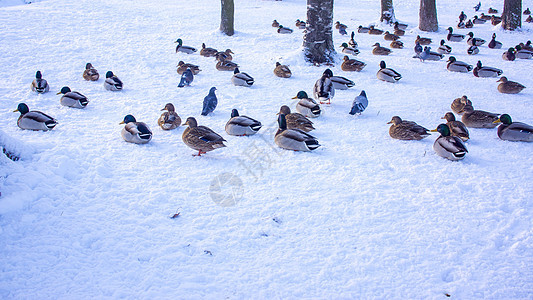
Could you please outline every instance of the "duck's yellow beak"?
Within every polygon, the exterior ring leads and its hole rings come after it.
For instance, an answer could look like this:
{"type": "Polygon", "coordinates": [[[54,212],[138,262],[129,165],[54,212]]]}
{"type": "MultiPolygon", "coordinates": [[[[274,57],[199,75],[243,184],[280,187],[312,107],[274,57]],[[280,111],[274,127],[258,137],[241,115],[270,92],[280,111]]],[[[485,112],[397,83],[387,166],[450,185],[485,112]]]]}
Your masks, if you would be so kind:
{"type": "Polygon", "coordinates": [[[445,117],[441,117],[440,119],[445,119],[445,117]]]}
{"type": "Polygon", "coordinates": [[[496,124],[501,123],[501,121],[498,117],[498,119],[492,122],[492,123],[496,124]]]}
{"type": "Polygon", "coordinates": [[[392,124],[392,121],[388,121],[390,122],[387,122],[387,124],[392,124]]]}
{"type": "Polygon", "coordinates": [[[126,124],[124,123],[126,122],[122,121],[118,124],[126,124]]]}
{"type": "Polygon", "coordinates": [[[434,130],[430,130],[430,132],[438,132],[437,129],[432,129],[434,130]]]}
{"type": "Polygon", "coordinates": [[[297,99],[299,97],[296,96],[294,97],[290,98],[292,99],[297,99]]]}
{"type": "Polygon", "coordinates": [[[62,94],[60,93],[62,92],[58,92],[58,93],[55,94],[57,95],[62,94]]]}
{"type": "Polygon", "coordinates": [[[17,109],[12,112],[19,112],[19,110],[17,109]]]}

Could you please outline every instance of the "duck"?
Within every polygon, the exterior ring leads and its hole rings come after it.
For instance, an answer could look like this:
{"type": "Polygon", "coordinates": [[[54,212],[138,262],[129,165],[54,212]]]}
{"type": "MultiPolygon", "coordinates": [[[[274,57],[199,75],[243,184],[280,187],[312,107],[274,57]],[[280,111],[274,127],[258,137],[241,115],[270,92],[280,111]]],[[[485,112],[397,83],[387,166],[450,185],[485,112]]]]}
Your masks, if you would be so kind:
{"type": "Polygon", "coordinates": [[[393,41],[390,43],[390,47],[393,48],[398,49],[402,49],[404,46],[403,42],[399,41],[393,41]]]}
{"type": "Polygon", "coordinates": [[[296,111],[306,117],[314,118],[319,117],[321,113],[321,109],[318,103],[313,99],[309,98],[306,92],[304,91],[299,91],[296,96],[291,99],[299,99],[298,103],[296,105],[296,111]]]}
{"type": "Polygon", "coordinates": [[[187,54],[191,54],[197,51],[197,49],[193,47],[188,46],[184,46],[183,43],[182,39],[179,38],[174,42],[178,44],[176,47],[176,53],[178,52],[182,52],[187,54]]]}
{"type": "Polygon", "coordinates": [[[341,65],[341,69],[344,71],[355,71],[360,72],[366,65],[367,64],[363,62],[355,59],[349,59],[349,57],[348,56],[344,56],[343,61],[341,65]]]}
{"type": "Polygon", "coordinates": [[[126,115],[123,121],[118,124],[125,124],[124,128],[122,129],[121,134],[122,138],[127,142],[138,144],[144,144],[150,142],[152,138],[152,132],[146,124],[142,122],[137,122],[134,116],[130,115],[126,115]]]}
{"type": "Polygon", "coordinates": [[[274,72],[275,75],[282,78],[289,78],[292,76],[292,72],[291,71],[287,65],[283,65],[278,62],[276,62],[276,66],[273,72],[274,72]]]}
{"type": "Polygon", "coordinates": [[[167,103],[163,109],[160,111],[164,111],[161,115],[158,120],[158,125],[164,130],[171,130],[176,128],[180,126],[181,124],[181,119],[177,113],[175,112],[175,108],[173,104],[171,103],[167,103]]]}
{"type": "Polygon", "coordinates": [[[500,76],[503,72],[502,70],[497,68],[491,67],[482,66],[482,65],[481,61],[478,61],[476,66],[473,70],[473,75],[477,77],[487,78],[488,77],[496,77],[500,76]]]}
{"type": "Polygon", "coordinates": [[[437,126],[438,127],[430,132],[439,132],[441,135],[434,141],[433,148],[437,155],[450,160],[455,161],[464,159],[468,151],[465,145],[461,139],[456,136],[450,135],[451,133],[449,126],[445,124],[441,124],[437,126]]]}
{"type": "Polygon", "coordinates": [[[467,141],[469,138],[469,132],[466,126],[461,121],[457,121],[454,114],[452,112],[448,112],[440,119],[444,119],[447,121],[446,125],[448,126],[450,130],[450,134],[459,138],[463,141],[467,141]]]}
{"type": "Polygon", "coordinates": [[[512,48],[510,48],[502,54],[502,59],[506,61],[514,61],[516,59],[515,50],[515,49],[511,47],[512,48]]]}
{"type": "Polygon", "coordinates": [[[359,25],[358,29],[358,33],[368,33],[370,29],[369,27],[364,27],[361,25],[359,25]]]}
{"type": "Polygon", "coordinates": [[[398,36],[404,36],[405,34],[405,30],[400,28],[400,26],[396,24],[394,24],[394,34],[398,36]]]}
{"type": "Polygon", "coordinates": [[[525,22],[529,23],[533,23],[533,18],[530,14],[526,19],[525,22]]]}
{"type": "Polygon", "coordinates": [[[206,47],[205,43],[202,43],[202,47],[200,51],[200,55],[206,57],[215,57],[216,55],[219,51],[216,49],[208,47],[206,47]]]}
{"type": "Polygon", "coordinates": [[[53,118],[48,115],[43,113],[39,111],[29,111],[28,106],[24,103],[19,103],[17,109],[12,112],[21,112],[17,122],[18,127],[24,130],[31,130],[38,131],[36,130],[48,131],[53,129],[57,125],[57,121],[53,118]]]}
{"type": "Polygon", "coordinates": [[[459,21],[456,27],[459,29],[463,29],[467,27],[466,26],[464,22],[465,21],[459,21]]]}
{"type": "Polygon", "coordinates": [[[236,67],[237,68],[239,67],[238,64],[235,63],[231,61],[221,61],[217,62],[216,66],[215,66],[217,70],[222,71],[234,71],[236,67]]]}
{"type": "Polygon", "coordinates": [[[388,55],[393,51],[385,47],[380,46],[380,44],[379,43],[375,43],[373,46],[372,54],[375,55],[388,55]]]}
{"type": "Polygon", "coordinates": [[[80,93],[75,91],[71,91],[71,90],[68,86],[64,86],[57,94],[57,95],[62,94],[64,94],[63,95],[60,100],[60,104],[64,106],[82,109],[86,107],[89,101],[88,100],[85,96],[80,93]]]}
{"type": "Polygon", "coordinates": [[[331,82],[332,81],[334,89],[339,90],[346,90],[356,85],[355,84],[353,81],[341,76],[334,76],[330,77],[331,82]]]}
{"type": "Polygon", "coordinates": [[[417,56],[423,52],[423,49],[419,42],[416,42],[415,45],[414,49],[415,53],[415,57],[419,57],[417,56]]]}
{"type": "Polygon", "coordinates": [[[31,90],[37,93],[42,94],[48,92],[50,88],[48,83],[44,78],[43,80],[41,71],[37,71],[35,77],[35,78],[32,82],[31,86],[31,90]]]}
{"type": "Polygon", "coordinates": [[[302,151],[306,152],[311,151],[317,149],[320,145],[317,139],[311,135],[302,130],[295,128],[288,128],[288,124],[285,114],[279,114],[278,118],[278,122],[279,128],[275,135],[274,141],[280,148],[289,150],[298,151],[302,151]]]}
{"type": "Polygon", "coordinates": [[[306,23],[305,21],[301,21],[298,19],[297,18],[295,25],[297,28],[301,29],[305,29],[306,27],[306,23]]]}
{"type": "Polygon", "coordinates": [[[389,130],[389,134],[392,138],[396,139],[405,140],[420,140],[430,135],[429,130],[423,127],[412,121],[406,121],[402,120],[399,116],[393,116],[390,122],[386,124],[392,124],[389,130]]]}
{"type": "Polygon", "coordinates": [[[488,112],[479,110],[474,110],[473,105],[465,105],[461,111],[462,115],[462,121],[467,127],[472,128],[494,128],[498,125],[494,123],[498,118],[498,114],[488,112]]]}
{"type": "Polygon", "coordinates": [[[477,16],[474,16],[473,19],[473,24],[475,24],[479,25],[484,24],[488,21],[483,19],[482,19],[477,16]]]}
{"type": "Polygon", "coordinates": [[[498,41],[496,41],[496,35],[494,32],[490,41],[488,44],[488,48],[493,49],[501,49],[502,47],[502,43],[498,41]]]}
{"type": "Polygon", "coordinates": [[[272,25],[272,27],[277,28],[280,26],[279,22],[277,20],[273,20],[272,25]]]}
{"type": "Polygon", "coordinates": [[[479,53],[479,48],[477,46],[474,45],[470,46],[467,50],[467,54],[471,55],[475,55],[479,53]]]}
{"type": "Polygon", "coordinates": [[[465,39],[465,35],[464,35],[453,33],[453,29],[452,27],[448,27],[448,31],[447,40],[451,42],[460,42],[465,39]]]}
{"type": "Polygon", "coordinates": [[[104,82],[104,87],[106,90],[113,91],[119,91],[123,89],[123,84],[121,80],[116,76],[114,74],[112,71],[107,71],[106,74],[106,78],[104,82]]]}
{"type": "Polygon", "coordinates": [[[497,14],[498,12],[499,11],[495,9],[494,10],[491,6],[488,11],[489,14],[497,14]]]}
{"type": "Polygon", "coordinates": [[[441,60],[444,56],[445,55],[436,52],[430,51],[431,49],[431,47],[425,46],[424,49],[424,51],[418,55],[418,58],[422,61],[430,60],[431,61],[436,61],[441,60]]]}
{"type": "Polygon", "coordinates": [[[191,69],[187,69],[182,75],[179,83],[178,86],[178,87],[182,88],[180,87],[190,86],[191,82],[192,83],[194,79],[193,71],[192,73],[191,69]]]}
{"type": "Polygon", "coordinates": [[[234,69],[234,74],[231,79],[232,83],[236,86],[243,86],[248,87],[252,86],[254,82],[254,78],[249,75],[249,74],[242,72],[237,68],[234,69]]]}
{"type": "Polygon", "coordinates": [[[247,116],[240,116],[237,109],[232,109],[230,120],[226,123],[225,128],[226,133],[230,135],[239,136],[248,136],[256,134],[260,130],[262,126],[261,122],[247,116]]]}
{"type": "Polygon", "coordinates": [[[336,29],[344,28],[345,29],[349,26],[345,26],[347,25],[341,23],[338,21],[336,21],[335,26],[336,29]]]}
{"type": "Polygon", "coordinates": [[[524,10],[523,14],[526,15],[531,15],[531,12],[529,8],[525,9],[527,10],[524,10]]]}
{"type": "Polygon", "coordinates": [[[398,81],[402,78],[401,74],[400,74],[394,70],[386,67],[386,63],[382,60],[380,63],[380,70],[376,73],[377,78],[383,81],[389,82],[393,83],[398,81]]]}
{"type": "Polygon", "coordinates": [[[87,63],[86,66],[86,67],[83,73],[83,78],[88,81],[97,81],[99,78],[99,74],[97,70],[95,69],[91,63],[87,63]]]}
{"type": "Polygon", "coordinates": [[[522,91],[526,87],[521,84],[513,81],[509,81],[505,76],[503,76],[496,82],[500,82],[500,83],[497,88],[500,93],[511,94],[516,94],[522,91]]]}
{"type": "Polygon", "coordinates": [[[201,70],[199,67],[199,66],[193,64],[182,62],[184,61],[179,61],[178,65],[177,66],[177,72],[180,76],[181,75],[188,69],[189,69],[192,71],[193,75],[197,75],[201,70]]]}
{"type": "Polygon", "coordinates": [[[397,21],[395,23],[394,21],[394,26],[395,30],[397,28],[402,30],[406,30],[406,29],[408,26],[408,24],[400,23],[397,21]]]}
{"type": "Polygon", "coordinates": [[[467,105],[472,105],[471,99],[470,101],[465,94],[462,97],[454,99],[453,103],[452,101],[451,107],[452,111],[457,114],[462,114],[463,112],[462,113],[463,108],[467,105]]]}
{"type": "Polygon", "coordinates": [[[499,25],[497,24],[501,23],[502,19],[503,18],[492,15],[491,18],[491,24],[494,26],[499,25]]]}
{"type": "Polygon", "coordinates": [[[188,126],[184,131],[182,135],[182,139],[186,146],[198,151],[198,154],[192,156],[199,156],[213,150],[225,147],[227,146],[224,143],[226,140],[221,136],[209,128],[205,126],[198,126],[196,119],[193,117],[188,117],[184,125],[188,126]]]}
{"type": "Polygon", "coordinates": [[[335,88],[333,87],[333,83],[330,78],[334,75],[330,69],[326,69],[321,77],[316,82],[314,86],[314,97],[322,104],[330,104],[331,99],[335,96],[335,88]]]}
{"type": "Polygon", "coordinates": [[[432,40],[429,38],[421,37],[418,35],[415,41],[416,42],[420,43],[420,45],[428,45],[432,43],[432,40]]]}
{"type": "Polygon", "coordinates": [[[515,54],[516,58],[523,59],[531,59],[533,56],[533,51],[528,50],[524,49],[519,45],[515,46],[516,53],[515,54]]]}
{"type": "Polygon", "coordinates": [[[459,21],[463,21],[467,19],[467,15],[463,12],[465,11],[461,11],[460,15],[459,16],[459,21]]]}
{"type": "Polygon", "coordinates": [[[374,28],[374,25],[370,25],[372,26],[369,26],[368,34],[373,35],[381,35],[383,34],[383,30],[378,29],[374,28]]]}
{"type": "Polygon", "coordinates": [[[532,43],[529,39],[524,46],[523,42],[522,44],[521,42],[520,44],[522,48],[522,49],[526,50],[533,51],[533,48],[532,43]]]}
{"type": "Polygon", "coordinates": [[[281,114],[285,115],[286,121],[286,122],[288,129],[298,129],[307,132],[314,130],[313,122],[308,119],[303,115],[299,113],[291,113],[291,111],[289,107],[285,105],[283,105],[282,107],[281,105],[278,115],[282,115],[281,114]]]}
{"type": "Polygon", "coordinates": [[[285,27],[284,27],[281,25],[280,25],[277,30],[278,33],[283,34],[289,34],[293,32],[293,30],[289,28],[285,27]]]}
{"type": "Polygon", "coordinates": [[[357,43],[354,39],[354,35],[355,35],[354,31],[351,32],[351,37],[348,43],[348,46],[354,49],[357,49],[358,48],[358,44],[357,43]]]}
{"type": "Polygon", "coordinates": [[[469,19],[465,24],[465,28],[473,28],[474,25],[472,21],[469,19]]]}
{"type": "Polygon", "coordinates": [[[481,2],[480,2],[475,6],[473,7],[476,12],[479,11],[479,10],[481,6],[481,2]]]}
{"type": "Polygon", "coordinates": [[[461,61],[457,61],[455,57],[454,56],[450,56],[448,60],[447,69],[448,71],[465,73],[470,72],[473,68],[473,66],[461,61]]]}
{"type": "Polygon", "coordinates": [[[342,27],[338,29],[339,33],[339,34],[344,35],[348,34],[347,33],[346,28],[342,27]]]}
{"type": "Polygon", "coordinates": [[[384,39],[388,41],[395,41],[401,38],[398,35],[392,34],[388,31],[387,30],[384,34],[384,39]]]}
{"type": "Polygon", "coordinates": [[[481,13],[480,18],[480,19],[488,21],[489,20],[491,20],[491,16],[490,15],[486,15],[483,13],[481,13]]]}
{"type": "Polygon", "coordinates": [[[514,141],[533,142],[533,126],[520,122],[513,122],[511,118],[508,114],[502,114],[496,122],[495,120],[496,124],[502,123],[498,126],[497,133],[499,138],[503,140],[514,141]]]}
{"type": "Polygon", "coordinates": [[[441,54],[450,54],[452,50],[452,48],[450,46],[446,45],[444,40],[441,40],[439,48],[437,50],[438,53],[441,54]]]}
{"type": "Polygon", "coordinates": [[[340,47],[343,49],[341,51],[346,54],[354,55],[355,56],[359,54],[361,52],[355,48],[349,47],[347,43],[342,43],[340,47]]]}
{"type": "Polygon", "coordinates": [[[486,41],[482,39],[478,38],[474,38],[474,36],[473,32],[469,32],[467,35],[470,37],[467,40],[467,44],[471,46],[479,46],[483,45],[486,41]]]}
{"type": "Polygon", "coordinates": [[[233,58],[231,54],[235,54],[229,49],[224,50],[226,51],[221,52],[217,52],[215,55],[215,59],[218,61],[232,61],[232,57],[233,58]]]}
{"type": "Polygon", "coordinates": [[[357,95],[352,104],[352,107],[349,113],[351,115],[360,114],[365,110],[368,105],[368,99],[365,91],[363,89],[358,97],[357,95]]]}
{"type": "Polygon", "coordinates": [[[204,98],[203,103],[203,107],[201,115],[206,116],[214,111],[218,103],[218,100],[216,96],[215,91],[217,90],[216,87],[211,87],[209,92],[207,96],[205,97],[204,98]]]}

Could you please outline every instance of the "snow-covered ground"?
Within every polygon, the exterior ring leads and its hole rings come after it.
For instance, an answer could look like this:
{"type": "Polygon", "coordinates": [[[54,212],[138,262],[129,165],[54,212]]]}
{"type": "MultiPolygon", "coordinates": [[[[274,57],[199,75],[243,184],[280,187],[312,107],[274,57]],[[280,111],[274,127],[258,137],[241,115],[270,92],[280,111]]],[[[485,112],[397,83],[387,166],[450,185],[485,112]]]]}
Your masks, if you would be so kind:
{"type": "MultiPolygon", "coordinates": [[[[440,30],[437,34],[417,31],[419,0],[395,1],[396,18],[409,24],[402,49],[385,58],[370,54],[375,41],[388,46],[381,36],[355,34],[361,53],[357,58],[369,64],[361,73],[342,72],[339,64],[331,70],[356,82],[354,89],[338,91],[330,106],[323,106],[324,115],[316,119],[314,134],[323,146],[310,154],[281,150],[273,142],[278,109],[283,103],[295,108],[293,98],[300,89],[309,92],[325,68],[304,64],[301,53],[302,32],[293,26],[296,19],[306,19],[306,1],[235,0],[235,36],[227,37],[218,32],[221,2],[213,0],[182,1],[52,0],[9,7],[6,0],[0,2],[1,33],[0,38],[0,143],[22,159],[14,162],[0,154],[0,299],[174,298],[190,299],[211,298],[446,299],[533,299],[532,144],[499,141],[495,130],[471,129],[466,160],[454,163],[437,156],[431,147],[438,134],[420,141],[400,141],[389,138],[387,123],[395,114],[434,130],[454,99],[466,94],[478,109],[511,115],[513,120],[533,124],[533,60],[502,61],[502,50],[491,50],[484,45],[477,56],[466,55],[467,43],[449,43],[457,60],[502,68],[505,76],[528,87],[518,95],[498,94],[496,80],[445,71],[446,61],[424,63],[412,58],[416,34],[433,38],[433,50],[446,33],[445,28],[455,25],[461,9],[471,18],[476,1],[437,1],[440,30]],[[190,116],[224,136],[228,146],[199,157],[181,141],[182,127],[166,133],[155,123],[166,102],[173,102],[182,120],[190,116]],[[255,77],[256,82],[252,88],[234,87],[230,81],[232,73],[216,71],[214,59],[173,52],[178,37],[187,45],[231,49],[241,70],[255,77]],[[56,118],[60,124],[50,132],[22,131],[15,125],[19,114],[12,112],[21,101],[56,118]],[[224,133],[224,127],[233,107],[265,124],[255,137],[233,137],[224,133]],[[128,144],[121,139],[119,122],[129,113],[153,128],[153,140],[147,145],[128,144]],[[65,85],[86,95],[91,102],[84,111],[60,106],[57,92],[65,85]],[[177,61],[181,60],[202,66],[191,87],[178,89],[177,61]],[[381,59],[404,76],[396,85],[378,81],[375,76],[381,59]],[[217,87],[218,107],[212,115],[201,117],[202,100],[211,86],[217,87]],[[104,90],[102,77],[109,69],[124,81],[124,91],[115,93],[104,90]],[[39,96],[28,89],[38,69],[50,83],[52,92],[39,96]],[[366,89],[370,104],[361,116],[348,115],[353,98],[366,89]],[[290,65],[294,76],[288,80],[275,77],[272,72],[276,61],[290,65]],[[81,76],[86,62],[91,62],[102,76],[98,82],[86,82],[81,76]],[[290,35],[279,35],[271,25],[273,18],[296,31],[290,35]]],[[[348,32],[379,19],[379,1],[335,0],[334,19],[349,25],[348,32]]],[[[488,24],[475,26],[472,31],[487,42],[494,31],[505,48],[533,39],[532,25],[524,22],[522,32],[505,32],[488,24]]],[[[483,13],[491,6],[502,11],[502,0],[482,2],[483,13]]],[[[349,41],[334,31],[335,45],[349,41]]],[[[523,8],[533,7],[533,1],[523,1],[523,8]]]]}

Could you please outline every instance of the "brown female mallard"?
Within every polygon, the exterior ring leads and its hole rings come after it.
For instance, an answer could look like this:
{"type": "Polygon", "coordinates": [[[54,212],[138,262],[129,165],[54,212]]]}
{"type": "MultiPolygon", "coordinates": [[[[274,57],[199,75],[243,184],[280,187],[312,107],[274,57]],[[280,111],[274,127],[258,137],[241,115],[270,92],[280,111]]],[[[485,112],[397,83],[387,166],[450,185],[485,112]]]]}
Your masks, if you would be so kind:
{"type": "Polygon", "coordinates": [[[393,116],[390,122],[386,124],[392,124],[389,129],[389,133],[392,138],[404,140],[420,140],[430,135],[429,130],[421,126],[414,122],[410,121],[404,121],[398,116],[393,116]]]}
{"type": "Polygon", "coordinates": [[[184,124],[189,126],[184,131],[182,135],[182,139],[185,144],[189,147],[199,152],[194,156],[199,156],[208,152],[219,148],[226,147],[223,142],[226,140],[209,128],[205,126],[198,126],[195,117],[189,117],[184,124]]]}

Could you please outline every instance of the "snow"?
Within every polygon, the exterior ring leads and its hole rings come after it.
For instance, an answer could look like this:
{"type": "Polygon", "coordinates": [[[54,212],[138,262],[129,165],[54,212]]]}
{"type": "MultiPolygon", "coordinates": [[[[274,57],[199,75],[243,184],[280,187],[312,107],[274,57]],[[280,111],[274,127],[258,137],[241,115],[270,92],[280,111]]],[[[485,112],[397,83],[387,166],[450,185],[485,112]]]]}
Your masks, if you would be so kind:
{"type": "MultiPolygon", "coordinates": [[[[466,43],[449,43],[457,60],[501,68],[505,76],[528,87],[518,95],[498,94],[496,79],[475,78],[472,74],[447,73],[444,61],[426,63],[412,58],[416,34],[432,38],[434,51],[448,26],[454,27],[461,9],[472,18],[474,1],[437,1],[440,32],[427,34],[417,29],[419,1],[395,1],[395,17],[409,25],[402,50],[394,50],[390,57],[375,57],[370,52],[375,41],[388,46],[381,36],[355,34],[361,53],[357,58],[368,64],[361,73],[343,72],[337,64],[332,72],[357,82],[355,88],[337,92],[330,106],[322,106],[323,116],[313,120],[321,147],[309,154],[279,149],[273,142],[278,108],[285,103],[294,109],[296,92],[304,90],[311,95],[313,86],[326,67],[313,67],[302,61],[302,32],[294,27],[294,20],[306,18],[306,1],[235,1],[235,36],[227,37],[218,32],[220,12],[219,1],[126,1],[52,0],[8,7],[0,1],[2,26],[0,66],[0,144],[21,157],[17,163],[0,154],[0,298],[211,298],[393,298],[422,299],[455,298],[524,299],[533,298],[532,144],[499,141],[495,130],[471,129],[467,157],[461,162],[450,162],[436,155],[431,147],[437,135],[418,141],[400,141],[389,138],[387,123],[394,114],[434,130],[454,99],[466,94],[477,109],[512,115],[513,120],[533,124],[531,60],[502,61],[500,51],[481,46],[479,55],[468,57],[466,43]],[[224,137],[228,146],[198,157],[181,141],[182,127],[168,133],[156,125],[165,103],[172,102],[182,119],[192,116],[224,137]],[[214,59],[174,52],[176,38],[182,38],[185,45],[200,48],[201,42],[220,50],[231,49],[240,70],[253,76],[256,82],[249,88],[232,86],[231,73],[216,71],[214,59]],[[12,112],[21,101],[56,118],[60,124],[50,132],[22,131],[15,125],[19,114],[12,112]],[[139,146],[122,141],[119,123],[127,113],[148,124],[154,133],[151,143],[139,146]],[[265,124],[256,136],[236,137],[225,135],[224,128],[233,108],[265,124]],[[91,103],[83,110],[61,107],[57,93],[64,85],[87,96],[91,103]],[[190,87],[178,89],[177,61],[199,64],[202,70],[190,87]],[[381,59],[404,76],[394,85],[375,79],[381,59]],[[217,87],[218,106],[212,115],[200,116],[202,101],[212,86],[217,87]],[[36,95],[28,87],[39,69],[51,85],[51,93],[36,95]],[[103,75],[110,69],[125,83],[121,93],[103,90],[103,75]],[[361,116],[349,116],[351,102],[364,88],[370,104],[361,116]],[[90,61],[101,74],[99,82],[86,82],[81,76],[86,63],[90,61]],[[276,78],[272,72],[277,61],[290,66],[294,76],[288,79],[276,78]],[[289,35],[279,35],[270,25],[274,19],[296,31],[289,35]]],[[[364,0],[355,7],[351,1],[336,0],[334,18],[349,26],[347,32],[379,20],[379,1],[364,0]]],[[[506,32],[489,24],[454,31],[464,34],[470,31],[488,42],[494,31],[505,48],[533,39],[532,25],[524,22],[522,31],[506,32]]],[[[500,1],[483,2],[480,13],[492,7],[502,10],[500,1]]],[[[350,39],[334,30],[335,46],[350,39]]],[[[525,0],[522,7],[533,7],[533,3],[525,0]]]]}

